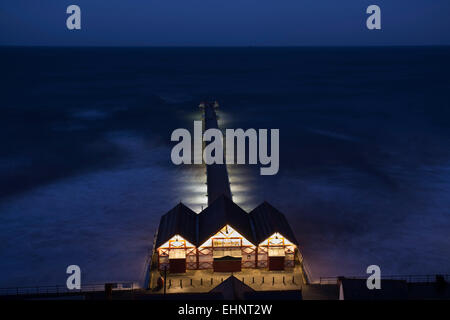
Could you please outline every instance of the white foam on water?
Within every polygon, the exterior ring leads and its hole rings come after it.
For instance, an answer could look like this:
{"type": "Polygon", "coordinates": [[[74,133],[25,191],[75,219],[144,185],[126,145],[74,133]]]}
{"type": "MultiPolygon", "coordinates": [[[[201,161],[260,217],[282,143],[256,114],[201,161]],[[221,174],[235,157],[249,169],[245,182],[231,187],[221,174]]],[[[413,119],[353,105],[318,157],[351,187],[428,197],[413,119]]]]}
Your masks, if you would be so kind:
{"type": "Polygon", "coordinates": [[[82,272],[82,282],[87,283],[102,283],[108,281],[120,281],[139,280],[143,277],[146,258],[152,247],[153,237],[161,216],[175,206],[180,200],[187,203],[196,196],[198,190],[188,190],[184,188],[188,183],[192,186],[200,185],[199,172],[194,168],[187,170],[170,165],[164,166],[159,164],[170,157],[170,150],[166,147],[152,146],[141,138],[125,133],[116,133],[111,135],[111,139],[124,149],[128,155],[128,161],[114,169],[94,172],[70,178],[38,188],[0,204],[0,287],[65,284],[67,266],[73,264],[80,265],[82,272]]]}

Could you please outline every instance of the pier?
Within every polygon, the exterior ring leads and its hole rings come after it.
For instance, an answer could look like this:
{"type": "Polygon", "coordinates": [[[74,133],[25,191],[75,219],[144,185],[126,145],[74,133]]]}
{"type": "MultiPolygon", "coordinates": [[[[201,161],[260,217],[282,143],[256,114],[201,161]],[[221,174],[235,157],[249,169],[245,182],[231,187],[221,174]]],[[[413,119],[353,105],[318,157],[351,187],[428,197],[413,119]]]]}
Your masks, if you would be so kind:
{"type": "MultiPolygon", "coordinates": [[[[20,288],[0,288],[0,299],[60,299],[106,300],[115,299],[151,300],[174,299],[194,300],[251,299],[286,300],[329,300],[345,299],[349,300],[418,299],[450,299],[449,275],[405,276],[382,277],[382,286],[385,291],[367,290],[366,276],[321,278],[315,282],[311,279],[302,256],[299,243],[284,214],[265,201],[248,213],[233,202],[226,164],[220,164],[206,165],[208,200],[208,206],[198,214],[182,203],[178,204],[162,216],[155,237],[144,281],[87,285],[83,284],[79,290],[70,290],[65,286],[24,287],[20,288]]],[[[219,128],[216,111],[218,103],[202,103],[203,115],[203,130],[219,128]]]]}
{"type": "MultiPolygon", "coordinates": [[[[232,200],[232,196],[231,192],[227,167],[224,160],[224,164],[216,164],[206,165],[207,177],[208,206],[209,205],[220,196],[224,195],[232,200]]],[[[217,102],[213,103],[205,102],[207,103],[201,103],[199,107],[203,109],[203,130],[214,129],[220,129],[218,123],[217,115],[215,109],[219,107],[217,102]]]]}
{"type": "MultiPolygon", "coordinates": [[[[222,164],[206,164],[208,206],[199,213],[196,213],[181,203],[162,216],[157,232],[147,287],[158,293],[206,293],[233,277],[232,283],[242,282],[248,290],[259,291],[300,291],[303,285],[309,282],[303,263],[303,257],[299,249],[299,244],[284,214],[265,201],[250,212],[246,212],[233,201],[227,168],[224,160],[222,164]]],[[[209,129],[220,129],[216,112],[219,106],[217,102],[204,102],[199,105],[203,112],[203,132],[209,129]]],[[[207,146],[211,142],[204,143],[203,148],[207,146]]]]}

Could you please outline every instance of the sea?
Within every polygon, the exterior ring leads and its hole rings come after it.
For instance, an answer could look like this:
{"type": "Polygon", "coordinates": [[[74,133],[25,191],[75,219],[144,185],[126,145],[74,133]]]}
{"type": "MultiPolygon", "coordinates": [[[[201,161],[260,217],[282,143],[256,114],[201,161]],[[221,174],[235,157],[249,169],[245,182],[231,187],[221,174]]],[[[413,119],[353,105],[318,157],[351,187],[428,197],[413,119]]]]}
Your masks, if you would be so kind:
{"type": "Polygon", "coordinates": [[[312,278],[365,275],[368,265],[379,265],[382,275],[450,274],[450,47],[174,47],[170,48],[72,47],[0,47],[0,287],[51,285],[65,285],[67,265],[79,265],[83,283],[142,280],[160,217],[181,201],[198,213],[207,205],[205,167],[173,164],[170,157],[172,147],[171,134],[177,128],[193,129],[193,121],[201,119],[200,101],[218,100],[220,128],[280,129],[279,172],[272,176],[259,175],[259,165],[231,165],[229,170],[233,200],[248,212],[265,200],[284,213],[291,225],[312,278]]]}

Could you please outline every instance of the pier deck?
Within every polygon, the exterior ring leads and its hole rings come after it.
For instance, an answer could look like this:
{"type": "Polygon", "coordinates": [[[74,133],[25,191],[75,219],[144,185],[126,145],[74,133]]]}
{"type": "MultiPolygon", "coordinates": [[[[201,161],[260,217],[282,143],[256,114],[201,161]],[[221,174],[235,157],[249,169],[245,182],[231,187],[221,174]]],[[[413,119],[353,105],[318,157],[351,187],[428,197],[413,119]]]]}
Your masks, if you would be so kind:
{"type": "MultiPolygon", "coordinates": [[[[263,269],[243,269],[239,272],[214,272],[208,269],[202,270],[189,270],[185,273],[181,274],[167,274],[166,285],[166,293],[204,293],[210,291],[232,275],[256,291],[301,290],[303,285],[302,271],[300,265],[283,271],[270,271],[263,269]]],[[[156,270],[152,278],[151,288],[156,288],[156,279],[161,275],[156,270]]],[[[158,294],[164,294],[164,289],[152,292],[158,294]]]]}

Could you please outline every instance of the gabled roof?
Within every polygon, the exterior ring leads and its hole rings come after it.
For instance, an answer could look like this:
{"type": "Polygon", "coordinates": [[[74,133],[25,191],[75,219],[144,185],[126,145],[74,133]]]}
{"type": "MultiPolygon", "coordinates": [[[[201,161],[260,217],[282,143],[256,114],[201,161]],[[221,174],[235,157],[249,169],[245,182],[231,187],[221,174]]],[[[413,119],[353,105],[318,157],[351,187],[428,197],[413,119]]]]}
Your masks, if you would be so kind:
{"type": "Polygon", "coordinates": [[[290,241],[298,246],[298,243],[292,230],[288,222],[283,214],[266,202],[263,203],[250,212],[249,215],[253,224],[255,233],[255,245],[259,244],[275,233],[277,232],[290,241]]]}
{"type": "Polygon", "coordinates": [[[242,282],[234,276],[232,275],[220,284],[211,290],[209,293],[220,293],[223,297],[224,300],[245,300],[245,293],[253,293],[254,291],[252,288],[242,282]]]}
{"type": "Polygon", "coordinates": [[[163,244],[169,240],[174,236],[178,234],[188,241],[194,244],[196,243],[196,224],[197,214],[180,202],[179,204],[172,209],[164,215],[161,218],[157,236],[156,244],[156,248],[160,247],[163,244]]]}
{"type": "Polygon", "coordinates": [[[198,245],[201,245],[212,236],[221,230],[225,225],[229,225],[233,228],[249,241],[255,244],[254,242],[252,230],[249,217],[247,213],[230,199],[224,195],[221,195],[205,209],[200,213],[198,245]]]}
{"type": "Polygon", "coordinates": [[[230,276],[220,284],[207,293],[209,294],[220,294],[223,300],[281,300],[285,301],[288,300],[292,301],[297,300],[302,300],[302,290],[257,291],[252,288],[244,283],[233,275],[230,276]]]}
{"type": "Polygon", "coordinates": [[[249,213],[246,212],[225,195],[221,195],[205,209],[199,215],[181,203],[161,217],[156,242],[156,249],[177,234],[196,246],[200,246],[211,237],[220,231],[224,226],[229,225],[254,245],[258,245],[272,235],[277,232],[293,243],[299,245],[284,215],[276,209],[266,202],[263,203],[249,213]]]}

